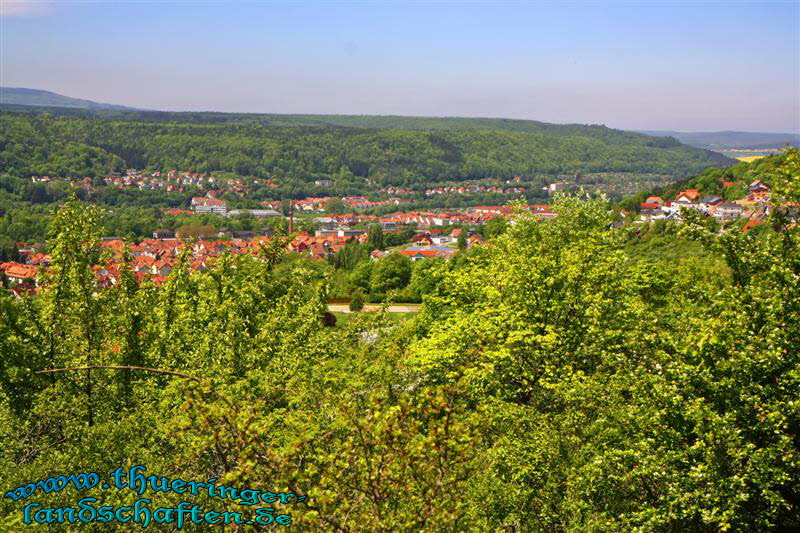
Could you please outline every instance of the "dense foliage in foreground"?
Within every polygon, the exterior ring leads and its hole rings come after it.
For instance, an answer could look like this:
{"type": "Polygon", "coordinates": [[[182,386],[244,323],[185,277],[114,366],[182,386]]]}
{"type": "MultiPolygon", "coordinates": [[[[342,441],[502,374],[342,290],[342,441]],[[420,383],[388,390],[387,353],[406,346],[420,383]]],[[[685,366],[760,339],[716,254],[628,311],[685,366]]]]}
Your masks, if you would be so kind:
{"type": "MultiPolygon", "coordinates": [[[[437,268],[439,280],[417,318],[394,327],[382,316],[364,316],[334,329],[322,323],[328,283],[299,262],[283,264],[279,240],[257,258],[227,258],[203,274],[178,267],[163,286],[136,286],[131,275],[113,289],[94,291],[91,265],[99,258],[97,214],[86,206],[68,202],[53,223],[53,271],[37,297],[0,299],[1,471],[3,490],[61,473],[111,470],[143,463],[152,474],[307,494],[309,503],[287,507],[298,527],[339,531],[484,530],[650,530],[670,531],[757,530],[798,527],[800,456],[800,235],[774,215],[775,232],[713,234],[701,225],[685,225],[680,238],[698,242],[706,252],[660,258],[636,252],[623,231],[611,229],[609,207],[602,201],[562,197],[555,203],[558,219],[539,223],[522,213],[504,234],[437,268]],[[131,364],[198,376],[200,383],[182,377],[127,370],[100,369],[41,374],[38,369],[131,364]]],[[[795,153],[781,169],[775,196],[795,194],[800,167],[795,153]]],[[[67,505],[79,499],[77,490],[39,498],[45,506],[67,505]]],[[[21,506],[5,498],[1,511],[10,527],[21,520],[21,506]]],[[[127,494],[105,491],[102,503],[121,505],[127,494]]],[[[157,504],[175,503],[169,496],[154,495],[157,504]]],[[[197,501],[218,510],[224,501],[197,501]]]]}

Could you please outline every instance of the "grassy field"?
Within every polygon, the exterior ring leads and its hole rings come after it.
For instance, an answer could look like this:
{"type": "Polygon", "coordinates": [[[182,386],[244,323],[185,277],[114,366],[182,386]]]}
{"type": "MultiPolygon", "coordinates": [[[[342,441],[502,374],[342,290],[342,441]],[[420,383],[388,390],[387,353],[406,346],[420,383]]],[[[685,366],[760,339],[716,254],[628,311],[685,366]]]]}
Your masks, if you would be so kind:
{"type": "Polygon", "coordinates": [[[747,162],[749,163],[767,156],[760,155],[756,155],[758,156],[745,156],[737,157],[736,159],[740,161],[747,162]]]}

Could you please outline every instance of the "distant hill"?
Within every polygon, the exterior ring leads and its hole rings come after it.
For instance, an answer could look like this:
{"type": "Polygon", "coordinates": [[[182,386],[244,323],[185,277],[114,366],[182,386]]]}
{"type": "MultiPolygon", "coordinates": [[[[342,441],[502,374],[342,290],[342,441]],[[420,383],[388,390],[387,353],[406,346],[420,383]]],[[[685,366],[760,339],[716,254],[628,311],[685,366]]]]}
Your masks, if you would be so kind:
{"type": "Polygon", "coordinates": [[[531,191],[541,190],[540,185],[564,175],[599,174],[594,179],[625,185],[635,179],[679,180],[700,173],[710,166],[730,165],[734,161],[718,153],[681,144],[674,138],[649,136],[599,125],[551,124],[534,121],[485,118],[259,114],[196,112],[175,112],[30,106],[2,104],[0,110],[0,148],[5,147],[0,171],[15,175],[95,176],[128,168],[181,169],[202,172],[231,172],[243,176],[276,177],[291,191],[320,179],[331,179],[342,194],[369,193],[365,177],[373,184],[423,187],[429,184],[454,180],[509,179],[519,175],[532,181],[531,191]]]}
{"type": "MultiPolygon", "coordinates": [[[[439,132],[497,132],[540,135],[553,138],[573,137],[594,138],[611,145],[637,145],[665,149],[688,149],[687,145],[664,135],[651,135],[647,133],[615,129],[599,124],[560,124],[521,119],[470,117],[445,117],[378,115],[333,115],[311,114],[245,113],[234,113],[210,111],[170,111],[135,109],[118,106],[111,108],[60,107],[53,104],[24,105],[0,102],[0,112],[29,113],[37,114],[42,112],[85,119],[122,120],[234,126],[327,129],[367,130],[372,131],[401,130],[439,132]]],[[[732,163],[728,158],[721,158],[715,153],[710,156],[718,164],[732,163]]]]}
{"type": "MultiPolygon", "coordinates": [[[[34,108],[64,108],[45,110],[55,114],[89,118],[158,121],[172,121],[184,123],[227,124],[297,127],[344,128],[379,130],[391,129],[433,131],[501,131],[519,133],[534,133],[552,136],[579,136],[598,137],[624,143],[641,141],[642,133],[612,129],[602,125],[548,123],[532,120],[502,118],[369,115],[284,114],[272,113],[234,113],[210,111],[176,111],[146,110],[69,98],[45,90],[0,88],[3,93],[0,102],[5,111],[38,111],[34,108]]],[[[662,147],[679,145],[668,140],[650,139],[662,147]]]]}
{"type": "MultiPolygon", "coordinates": [[[[716,151],[781,148],[788,144],[800,147],[800,135],[785,133],[763,133],[730,131],[712,132],[684,132],[657,130],[624,131],[611,129],[601,125],[571,124],[554,124],[530,120],[499,118],[397,116],[387,115],[318,115],[296,114],[153,111],[65,96],[50,91],[27,88],[0,87],[0,104],[8,111],[19,111],[18,107],[54,108],[47,111],[87,118],[96,118],[219,124],[257,124],[267,126],[308,127],[326,127],[383,130],[389,129],[433,131],[498,131],[541,134],[553,137],[571,137],[576,136],[598,138],[610,144],[641,144],[640,134],[655,137],[672,137],[689,146],[716,151]]],[[[647,142],[643,144],[662,148],[675,147],[666,140],[647,142]]]]}
{"type": "Polygon", "coordinates": [[[118,105],[94,102],[94,101],[69,97],[52,92],[38,89],[5,87],[0,87],[0,104],[31,106],[58,107],[98,110],[134,110],[134,108],[118,105]]]}
{"type": "Polygon", "coordinates": [[[640,130],[639,133],[655,136],[665,137],[671,136],[688,145],[713,150],[736,150],[782,148],[789,144],[800,148],[800,135],[788,133],[768,133],[729,131],[709,132],[684,132],[653,130],[640,130]]]}

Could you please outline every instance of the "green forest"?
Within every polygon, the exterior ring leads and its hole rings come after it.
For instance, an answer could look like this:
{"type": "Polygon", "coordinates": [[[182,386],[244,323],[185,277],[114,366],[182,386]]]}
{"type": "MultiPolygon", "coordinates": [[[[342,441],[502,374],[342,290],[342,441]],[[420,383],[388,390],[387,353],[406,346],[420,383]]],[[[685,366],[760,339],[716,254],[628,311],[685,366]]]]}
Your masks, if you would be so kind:
{"type": "Polygon", "coordinates": [[[130,168],[165,170],[174,168],[199,172],[230,172],[245,176],[274,177],[301,185],[322,178],[333,178],[340,184],[366,189],[364,177],[383,185],[410,185],[452,179],[507,179],[518,175],[527,177],[599,172],[661,173],[679,179],[695,175],[711,165],[723,165],[732,162],[720,154],[683,145],[671,137],[654,137],[597,126],[544,124],[539,122],[492,119],[286,115],[239,115],[235,114],[99,111],[3,106],[0,116],[0,172],[21,177],[44,175],[68,177],[100,176],[130,168]]]}
{"type": "MultiPolygon", "coordinates": [[[[49,226],[51,265],[35,297],[0,296],[0,480],[4,491],[56,475],[146,466],[149,474],[308,496],[306,501],[272,505],[303,531],[750,531],[800,529],[800,232],[780,206],[800,199],[800,157],[795,150],[774,170],[772,215],[760,231],[712,231],[701,217],[644,230],[611,224],[616,209],[603,198],[559,194],[552,205],[559,217],[542,223],[521,209],[501,235],[432,266],[421,312],[405,321],[389,320],[387,312],[361,313],[336,326],[324,314],[331,285],[329,275],[303,261],[286,261],[284,240],[276,237],[255,256],[226,256],[206,271],[191,271],[185,257],[163,285],[138,284],[125,266],[120,284],[98,291],[93,268],[104,261],[100,240],[103,216],[99,208],[72,198],[63,204],[49,226]]],[[[38,492],[33,500],[47,508],[73,504],[86,494],[71,487],[57,493],[38,492]]],[[[25,502],[5,497],[0,504],[3,528],[21,530],[25,502]]],[[[250,512],[249,507],[200,494],[192,501],[208,509],[250,512]]],[[[104,505],[131,505],[133,492],[95,491],[104,505]]],[[[173,506],[184,498],[172,492],[149,495],[158,505],[173,506]]],[[[53,127],[84,127],[78,119],[54,119],[53,127]]],[[[93,523],[80,530],[109,531],[115,524],[93,523]]],[[[36,118],[18,119],[33,127],[36,118]]]]}

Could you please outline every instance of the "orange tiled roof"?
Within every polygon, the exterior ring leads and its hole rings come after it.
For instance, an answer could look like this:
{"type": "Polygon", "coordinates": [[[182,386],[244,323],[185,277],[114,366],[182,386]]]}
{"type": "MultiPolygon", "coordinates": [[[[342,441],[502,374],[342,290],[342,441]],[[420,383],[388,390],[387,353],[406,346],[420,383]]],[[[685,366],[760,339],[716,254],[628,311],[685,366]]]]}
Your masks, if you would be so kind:
{"type": "Polygon", "coordinates": [[[700,194],[699,190],[695,189],[689,189],[682,191],[675,197],[678,198],[684,196],[690,200],[690,201],[694,201],[698,198],[700,194]]]}
{"type": "Polygon", "coordinates": [[[38,270],[36,266],[23,264],[14,262],[0,263],[0,269],[10,278],[20,279],[35,278],[37,274],[38,270]]]}

